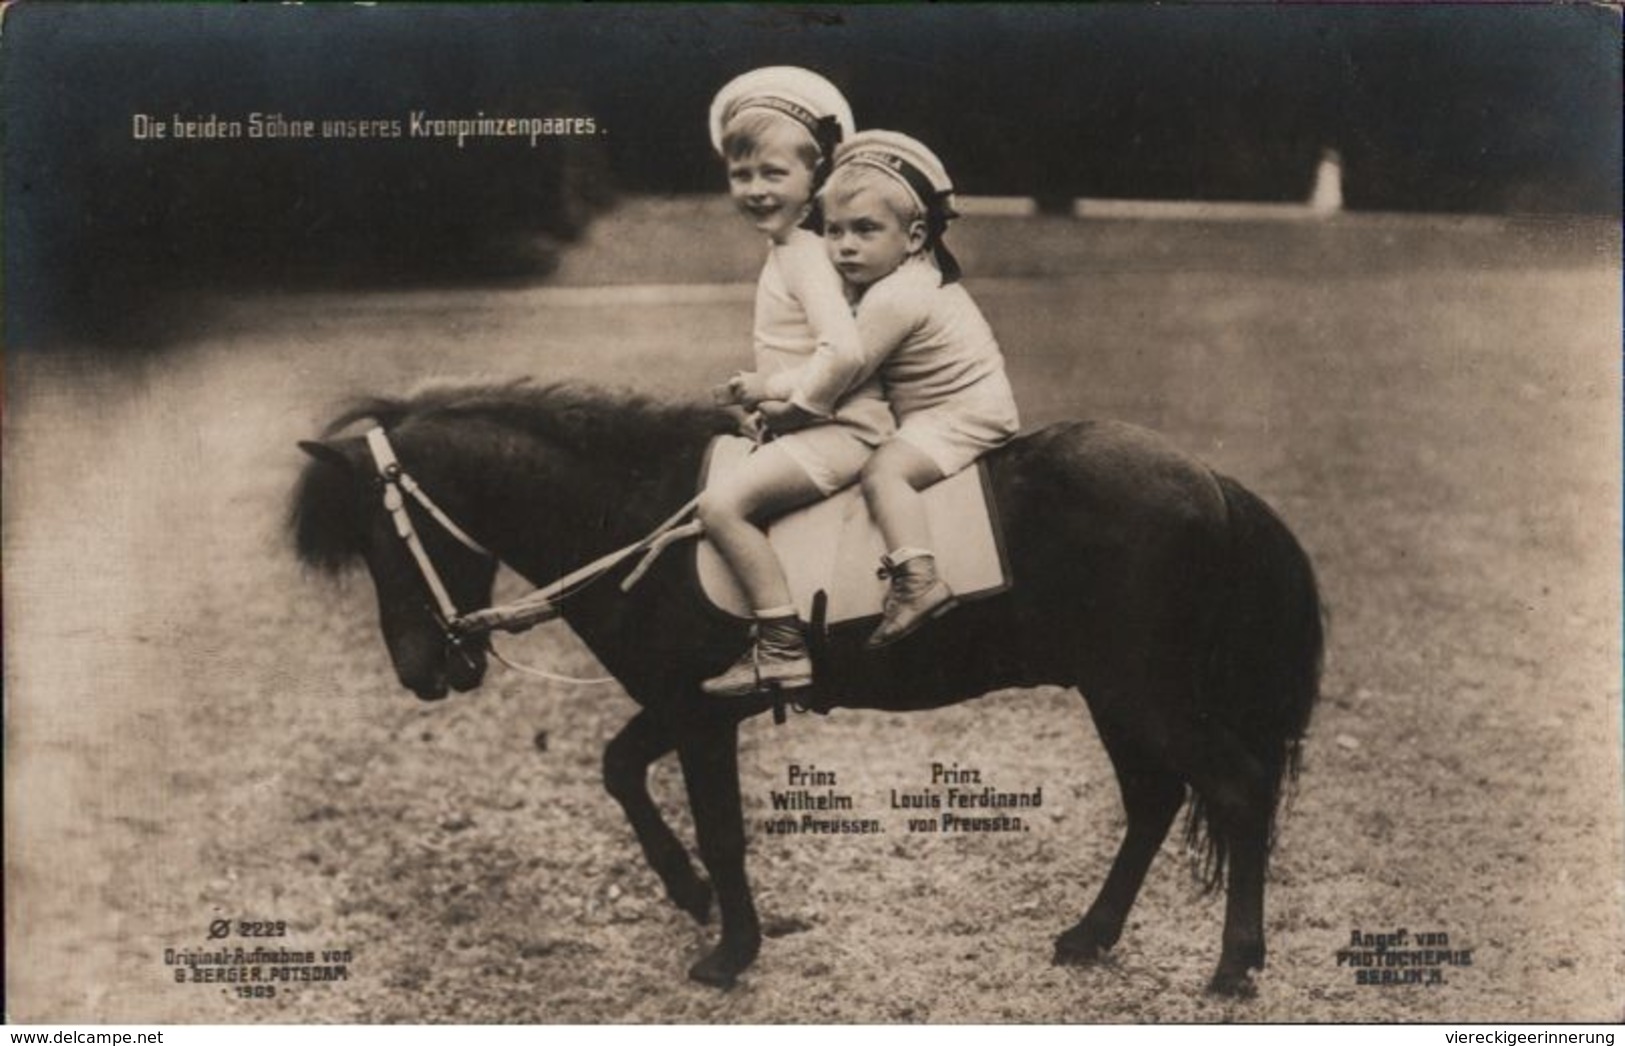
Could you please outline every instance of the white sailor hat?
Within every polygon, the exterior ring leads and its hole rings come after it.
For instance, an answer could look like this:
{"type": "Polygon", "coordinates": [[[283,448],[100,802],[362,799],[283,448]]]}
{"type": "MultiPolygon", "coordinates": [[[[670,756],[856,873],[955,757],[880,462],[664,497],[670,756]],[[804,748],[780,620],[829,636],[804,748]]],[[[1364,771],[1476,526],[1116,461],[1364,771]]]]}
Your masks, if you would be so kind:
{"type": "Polygon", "coordinates": [[[943,163],[927,146],[910,136],[888,130],[866,130],[850,136],[836,149],[834,170],[850,165],[869,166],[888,174],[907,189],[917,202],[925,216],[927,246],[937,263],[945,284],[956,282],[961,274],[960,265],[943,241],[948,221],[959,216],[951,204],[954,188],[943,163]]]}
{"type": "Polygon", "coordinates": [[[835,168],[851,164],[861,164],[877,168],[889,174],[903,184],[915,198],[922,210],[929,212],[934,206],[946,206],[953,191],[953,185],[943,164],[931,150],[916,139],[898,132],[883,130],[865,130],[849,137],[838,147],[834,160],[835,168]]]}
{"type": "Polygon", "coordinates": [[[709,115],[710,138],[714,149],[721,153],[724,128],[738,113],[753,108],[770,109],[801,123],[825,151],[854,129],[854,119],[849,105],[839,89],[819,74],[794,66],[770,66],[756,69],[734,78],[718,92],[711,105],[709,115]]]}

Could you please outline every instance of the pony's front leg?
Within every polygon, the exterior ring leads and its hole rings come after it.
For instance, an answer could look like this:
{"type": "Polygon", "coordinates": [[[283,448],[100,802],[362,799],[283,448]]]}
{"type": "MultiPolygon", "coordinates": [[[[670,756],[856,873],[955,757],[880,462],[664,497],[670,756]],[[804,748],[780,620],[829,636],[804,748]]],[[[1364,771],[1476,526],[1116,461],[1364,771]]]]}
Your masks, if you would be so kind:
{"type": "Polygon", "coordinates": [[[651,764],[675,748],[675,737],[670,727],[652,718],[647,712],[638,712],[606,746],[603,759],[604,784],[609,794],[620,804],[640,844],[647,861],[662,882],[670,900],[700,923],[708,921],[712,897],[711,887],[695,872],[688,854],[655,805],[648,791],[647,772],[651,764]]]}
{"type": "Polygon", "coordinates": [[[696,827],[701,856],[717,892],[721,912],[722,936],[719,946],[689,969],[690,978],[719,987],[732,987],[738,975],[754,961],[760,949],[761,931],[746,875],[744,829],[737,760],[737,723],[729,722],[700,726],[680,739],[678,749],[696,827]]]}

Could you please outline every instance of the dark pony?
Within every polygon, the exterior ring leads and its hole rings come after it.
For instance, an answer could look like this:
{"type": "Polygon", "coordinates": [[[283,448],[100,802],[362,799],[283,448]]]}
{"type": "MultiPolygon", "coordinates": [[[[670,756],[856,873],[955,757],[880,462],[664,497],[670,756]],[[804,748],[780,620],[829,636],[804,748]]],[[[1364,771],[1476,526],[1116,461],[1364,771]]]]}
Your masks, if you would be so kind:
{"type": "MultiPolygon", "coordinates": [[[[1094,904],[1054,941],[1056,963],[1088,963],[1116,944],[1145,875],[1181,807],[1190,799],[1189,835],[1201,843],[1207,884],[1228,889],[1222,948],[1210,989],[1234,995],[1251,991],[1250,972],[1264,963],[1263,894],[1275,815],[1318,694],[1323,642],[1321,608],[1311,563],[1286,526],[1259,498],[1142,429],[1110,422],[1076,422],[1025,435],[988,456],[989,485],[1001,523],[1014,586],[1000,595],[970,603],[894,647],[871,653],[861,645],[873,621],[821,628],[816,636],[820,705],[897,710],[937,708],[1002,688],[1052,684],[1079,688],[1116,771],[1127,819],[1126,835],[1094,904]]],[[[715,411],[577,387],[515,384],[438,390],[357,404],[334,420],[322,441],[300,445],[310,454],[294,496],[290,523],[301,559],[327,571],[363,562],[377,587],[382,631],[401,684],[427,701],[479,685],[486,665],[483,641],[453,642],[437,622],[423,580],[381,506],[376,471],[361,436],[341,434],[362,419],[385,427],[403,466],[461,528],[533,583],[543,584],[644,535],[692,496],[708,441],[729,423],[715,411]]],[[[738,722],[771,706],[768,698],[729,702],[703,697],[697,685],[735,658],[746,640],[744,626],[701,610],[691,556],[680,545],[627,594],[616,584],[632,567],[625,563],[563,604],[563,617],[641,708],[604,751],[604,777],[672,901],[699,920],[708,918],[714,888],[722,916],[721,941],[689,971],[697,980],[726,987],[756,958],[762,936],[747,879],[736,744],[738,722]],[[708,883],[656,808],[645,784],[649,764],[675,749],[681,763],[708,883]]],[[[416,526],[460,613],[487,605],[495,568],[414,508],[416,526]]]]}

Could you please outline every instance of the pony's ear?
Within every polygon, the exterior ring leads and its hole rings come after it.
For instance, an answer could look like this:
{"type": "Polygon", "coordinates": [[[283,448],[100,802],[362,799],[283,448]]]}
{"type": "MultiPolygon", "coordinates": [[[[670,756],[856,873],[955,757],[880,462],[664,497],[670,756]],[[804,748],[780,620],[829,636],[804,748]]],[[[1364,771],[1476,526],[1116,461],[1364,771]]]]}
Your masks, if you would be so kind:
{"type": "Polygon", "coordinates": [[[350,462],[342,452],[328,443],[316,441],[298,441],[298,447],[308,455],[317,461],[335,465],[347,469],[351,467],[350,462]]]}

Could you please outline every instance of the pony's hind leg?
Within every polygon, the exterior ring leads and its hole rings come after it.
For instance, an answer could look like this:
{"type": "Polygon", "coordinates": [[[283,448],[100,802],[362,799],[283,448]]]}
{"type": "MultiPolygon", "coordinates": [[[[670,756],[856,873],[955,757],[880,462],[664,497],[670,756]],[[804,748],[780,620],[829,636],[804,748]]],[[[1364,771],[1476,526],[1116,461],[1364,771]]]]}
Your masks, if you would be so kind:
{"type": "Polygon", "coordinates": [[[609,794],[620,804],[640,844],[647,861],[662,882],[671,901],[701,923],[708,921],[712,897],[710,886],[695,872],[688,854],[655,805],[647,787],[648,766],[675,748],[673,733],[643,712],[638,712],[606,746],[603,759],[604,784],[609,794]]]}
{"type": "Polygon", "coordinates": [[[1058,964],[1082,964],[1096,961],[1117,942],[1146,875],[1187,795],[1183,780],[1160,765],[1132,742],[1125,732],[1096,715],[1097,730],[1111,760],[1118,779],[1127,822],[1125,835],[1103,886],[1082,920],[1055,938],[1054,962],[1058,964]]]}
{"type": "Polygon", "coordinates": [[[1225,918],[1220,959],[1208,989],[1217,995],[1250,996],[1256,991],[1249,972],[1263,968],[1265,960],[1264,895],[1273,800],[1270,771],[1229,728],[1205,718],[1206,731],[1185,736],[1182,754],[1192,788],[1200,798],[1199,812],[1209,839],[1220,841],[1219,853],[1227,872],[1225,918]]]}
{"type": "Polygon", "coordinates": [[[700,982],[724,988],[733,986],[739,974],[754,961],[760,949],[761,933],[745,870],[745,839],[737,760],[737,723],[731,722],[690,729],[679,742],[678,749],[693,814],[702,858],[718,894],[723,936],[715,949],[690,968],[689,977],[700,982]]]}
{"type": "MultiPolygon", "coordinates": [[[[1215,994],[1246,996],[1255,991],[1250,972],[1264,966],[1263,895],[1273,797],[1268,769],[1227,725],[1193,711],[1172,716],[1153,729],[1149,723],[1138,725],[1092,705],[1097,727],[1118,775],[1128,822],[1126,837],[1097,900],[1080,922],[1056,939],[1057,962],[1086,962],[1116,941],[1132,901],[1186,794],[1186,785],[1196,798],[1196,811],[1218,867],[1227,871],[1227,897],[1220,960],[1208,987],[1215,994]]],[[[1131,691],[1140,695],[1140,708],[1180,708],[1180,703],[1164,695],[1178,691],[1144,686],[1131,691]]]]}
{"type": "Polygon", "coordinates": [[[1225,926],[1220,961],[1209,985],[1209,991],[1220,995],[1251,996],[1256,989],[1249,975],[1251,970],[1263,968],[1265,960],[1263,919],[1265,878],[1268,856],[1268,817],[1258,818],[1249,815],[1244,823],[1231,827],[1225,926]]]}

